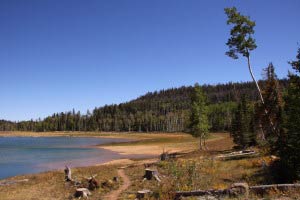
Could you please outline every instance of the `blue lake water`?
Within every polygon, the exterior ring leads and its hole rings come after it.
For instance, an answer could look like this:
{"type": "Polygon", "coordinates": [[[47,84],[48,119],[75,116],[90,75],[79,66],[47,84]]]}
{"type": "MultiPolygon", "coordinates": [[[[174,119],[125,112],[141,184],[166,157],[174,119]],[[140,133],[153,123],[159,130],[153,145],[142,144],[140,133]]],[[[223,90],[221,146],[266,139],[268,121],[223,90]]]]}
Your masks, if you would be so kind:
{"type": "Polygon", "coordinates": [[[95,145],[115,142],[126,141],[121,139],[97,138],[71,137],[0,137],[0,179],[6,178],[12,176],[30,173],[34,173],[56,169],[63,169],[66,164],[72,167],[85,166],[91,165],[97,163],[101,163],[122,157],[120,154],[99,148],[91,148],[95,145]]]}

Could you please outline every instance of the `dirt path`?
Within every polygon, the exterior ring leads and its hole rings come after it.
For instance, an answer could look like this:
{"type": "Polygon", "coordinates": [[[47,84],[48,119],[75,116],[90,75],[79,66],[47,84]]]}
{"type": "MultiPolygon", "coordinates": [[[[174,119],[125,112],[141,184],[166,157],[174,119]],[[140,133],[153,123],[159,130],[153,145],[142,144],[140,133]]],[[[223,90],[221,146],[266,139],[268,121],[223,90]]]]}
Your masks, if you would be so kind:
{"type": "Polygon", "coordinates": [[[127,175],[125,174],[124,169],[118,169],[117,174],[118,172],[118,176],[122,178],[123,182],[123,186],[122,184],[118,190],[115,190],[110,193],[106,196],[105,195],[105,199],[112,200],[117,200],[120,194],[125,190],[131,185],[131,183],[127,175]]]}

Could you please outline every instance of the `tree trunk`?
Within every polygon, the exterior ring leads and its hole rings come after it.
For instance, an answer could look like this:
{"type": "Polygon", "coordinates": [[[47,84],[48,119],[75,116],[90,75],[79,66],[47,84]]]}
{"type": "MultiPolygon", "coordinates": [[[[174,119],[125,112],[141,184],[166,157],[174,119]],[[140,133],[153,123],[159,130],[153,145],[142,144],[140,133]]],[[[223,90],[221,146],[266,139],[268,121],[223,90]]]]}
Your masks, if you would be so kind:
{"type": "Polygon", "coordinates": [[[262,95],[261,90],[258,84],[258,83],[255,78],[251,67],[250,60],[250,55],[248,55],[247,58],[248,68],[252,78],[256,85],[256,87],[258,91],[260,98],[260,99],[262,103],[263,104],[264,104],[264,100],[262,95]]]}
{"type": "MultiPolygon", "coordinates": [[[[263,106],[265,106],[265,103],[262,95],[261,90],[258,84],[258,83],[255,78],[251,67],[250,61],[250,57],[249,52],[247,58],[248,68],[250,73],[253,81],[255,82],[256,86],[257,89],[260,97],[261,103],[262,101],[263,106]]],[[[267,110],[264,107],[264,111],[270,122],[271,127],[275,134],[277,134],[273,123],[269,115],[267,110]]],[[[265,137],[264,132],[262,132],[263,136],[262,135],[263,140],[265,137]]],[[[248,50],[247,51],[248,53],[248,50]]]]}

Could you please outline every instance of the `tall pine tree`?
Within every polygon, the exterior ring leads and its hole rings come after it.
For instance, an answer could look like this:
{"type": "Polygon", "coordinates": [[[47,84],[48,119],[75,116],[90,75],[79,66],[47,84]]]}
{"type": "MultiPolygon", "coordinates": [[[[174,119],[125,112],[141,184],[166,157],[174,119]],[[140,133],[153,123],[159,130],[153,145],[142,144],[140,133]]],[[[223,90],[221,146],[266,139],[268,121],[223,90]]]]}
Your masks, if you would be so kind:
{"type": "Polygon", "coordinates": [[[268,145],[272,153],[276,153],[277,152],[281,142],[280,139],[284,135],[282,126],[283,122],[283,102],[281,89],[276,75],[275,73],[275,69],[272,63],[270,63],[267,68],[264,69],[264,75],[265,83],[262,92],[263,97],[265,101],[265,104],[260,104],[258,110],[257,108],[258,113],[257,115],[259,119],[258,121],[261,126],[263,132],[268,145]]]}

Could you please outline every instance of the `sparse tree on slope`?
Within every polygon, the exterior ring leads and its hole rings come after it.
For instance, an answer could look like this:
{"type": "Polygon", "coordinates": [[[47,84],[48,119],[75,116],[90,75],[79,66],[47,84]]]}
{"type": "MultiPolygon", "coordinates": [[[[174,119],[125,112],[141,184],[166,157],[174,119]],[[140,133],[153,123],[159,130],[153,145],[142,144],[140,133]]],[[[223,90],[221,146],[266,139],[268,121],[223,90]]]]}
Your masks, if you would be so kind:
{"type": "Polygon", "coordinates": [[[205,149],[207,149],[206,144],[206,140],[208,136],[209,130],[209,126],[207,114],[208,114],[207,102],[206,97],[198,83],[194,87],[194,92],[192,93],[191,102],[190,126],[190,131],[193,137],[199,137],[199,146],[200,150],[205,149]]]}

